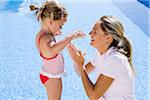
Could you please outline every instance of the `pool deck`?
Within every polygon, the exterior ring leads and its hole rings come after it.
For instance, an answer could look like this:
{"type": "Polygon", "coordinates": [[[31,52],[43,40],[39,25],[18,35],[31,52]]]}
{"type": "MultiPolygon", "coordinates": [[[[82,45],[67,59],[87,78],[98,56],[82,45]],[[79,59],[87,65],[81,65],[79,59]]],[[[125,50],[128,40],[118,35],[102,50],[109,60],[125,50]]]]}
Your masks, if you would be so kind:
{"type": "MultiPolygon", "coordinates": [[[[35,36],[38,31],[40,26],[35,17],[34,16],[33,12],[31,12],[27,9],[26,11],[8,12],[0,12],[0,64],[1,68],[0,73],[1,74],[0,79],[1,79],[0,84],[0,98],[4,98],[6,100],[46,100],[46,93],[43,87],[40,82],[39,77],[39,72],[42,63],[35,46],[35,36]]],[[[132,18],[136,18],[137,21],[146,22],[150,20],[145,18],[146,14],[142,18],[137,15],[133,13],[126,13],[127,8],[126,7],[122,9],[119,5],[109,0],[107,0],[104,2],[99,2],[98,0],[94,2],[85,2],[87,1],[79,2],[74,1],[70,2],[66,1],[67,2],[62,2],[68,10],[69,16],[68,22],[64,25],[63,32],[65,36],[71,32],[77,29],[82,29],[87,35],[95,21],[99,19],[102,15],[112,15],[116,16],[120,19],[124,26],[126,35],[132,41],[133,47],[133,62],[137,72],[136,79],[136,88],[135,86],[136,94],[136,100],[148,100],[150,93],[147,91],[150,91],[150,88],[148,88],[148,84],[150,81],[148,78],[150,75],[149,63],[150,59],[150,38],[148,34],[144,30],[148,28],[142,26],[148,25],[144,23],[140,23],[141,27],[140,25],[134,22],[132,18]]],[[[62,100],[88,100],[88,99],[85,93],[82,85],[81,80],[76,74],[73,69],[71,59],[68,59],[68,54],[65,48],[63,52],[65,58],[66,70],[68,74],[63,80],[64,85],[63,86],[63,91],[62,100]]],[[[93,49],[89,45],[89,38],[81,40],[75,41],[72,42],[76,45],[82,50],[87,50],[87,54],[91,54],[93,49]]],[[[87,59],[91,57],[91,55],[87,55],[87,59]]],[[[58,40],[63,38],[64,36],[58,38],[58,40]]]]}

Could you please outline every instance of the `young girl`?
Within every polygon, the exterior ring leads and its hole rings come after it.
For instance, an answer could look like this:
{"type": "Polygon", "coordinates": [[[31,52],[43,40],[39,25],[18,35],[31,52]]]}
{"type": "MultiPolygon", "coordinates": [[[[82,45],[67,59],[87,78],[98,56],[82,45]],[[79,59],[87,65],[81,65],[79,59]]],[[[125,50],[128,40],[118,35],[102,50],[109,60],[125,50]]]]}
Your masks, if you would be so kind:
{"type": "Polygon", "coordinates": [[[72,40],[76,38],[84,36],[82,35],[84,34],[77,33],[71,34],[73,35],[68,36],[63,40],[59,42],[56,42],[55,37],[57,35],[61,33],[61,31],[60,30],[66,21],[67,19],[67,12],[65,8],[64,7],[60,7],[56,2],[50,1],[48,2],[46,2],[39,8],[32,5],[30,7],[31,10],[36,10],[36,14],[38,18],[42,25],[40,30],[36,37],[36,45],[39,51],[41,57],[43,61],[43,65],[41,69],[40,76],[41,81],[44,85],[46,89],[48,97],[48,100],[59,100],[61,99],[62,85],[62,81],[61,79],[64,75],[64,60],[62,55],[60,51],[64,49],[71,41],[72,40]]]}

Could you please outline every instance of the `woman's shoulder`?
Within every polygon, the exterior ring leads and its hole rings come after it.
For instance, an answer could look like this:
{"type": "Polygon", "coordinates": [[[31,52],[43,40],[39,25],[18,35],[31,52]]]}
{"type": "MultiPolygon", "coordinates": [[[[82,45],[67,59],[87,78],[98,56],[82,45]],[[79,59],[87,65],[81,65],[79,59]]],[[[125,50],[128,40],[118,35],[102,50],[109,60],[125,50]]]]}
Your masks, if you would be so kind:
{"type": "Polygon", "coordinates": [[[108,57],[106,58],[110,59],[123,60],[127,59],[127,57],[123,54],[118,51],[115,51],[110,54],[106,56],[108,57]]]}
{"type": "Polygon", "coordinates": [[[119,52],[115,52],[111,54],[106,56],[105,58],[105,62],[107,62],[114,63],[118,65],[123,64],[124,61],[127,60],[127,59],[128,58],[119,52]]]}

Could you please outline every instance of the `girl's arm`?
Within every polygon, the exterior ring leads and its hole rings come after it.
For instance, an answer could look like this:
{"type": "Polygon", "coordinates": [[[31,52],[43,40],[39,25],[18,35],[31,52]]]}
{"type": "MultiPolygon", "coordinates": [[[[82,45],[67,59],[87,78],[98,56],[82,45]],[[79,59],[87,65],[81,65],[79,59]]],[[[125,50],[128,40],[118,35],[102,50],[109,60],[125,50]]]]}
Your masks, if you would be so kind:
{"type": "Polygon", "coordinates": [[[45,49],[42,51],[48,52],[48,54],[46,53],[48,55],[52,56],[52,57],[56,55],[57,54],[67,46],[67,43],[68,45],[71,41],[72,40],[76,38],[83,37],[84,35],[79,33],[77,34],[73,34],[69,36],[68,36],[64,39],[57,43],[56,43],[53,41],[49,43],[50,40],[52,40],[52,38],[49,34],[49,36],[45,35],[41,38],[41,43],[39,44],[43,45],[43,49],[45,49]],[[50,55],[49,53],[50,51],[50,55]]]}

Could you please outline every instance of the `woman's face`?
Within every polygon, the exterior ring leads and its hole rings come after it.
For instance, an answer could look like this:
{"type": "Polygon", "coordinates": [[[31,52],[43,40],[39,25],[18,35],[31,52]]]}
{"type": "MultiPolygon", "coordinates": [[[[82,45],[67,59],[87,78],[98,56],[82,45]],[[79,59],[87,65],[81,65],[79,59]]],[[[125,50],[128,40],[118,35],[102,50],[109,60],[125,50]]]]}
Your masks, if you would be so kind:
{"type": "Polygon", "coordinates": [[[105,33],[103,31],[100,26],[100,22],[96,22],[92,30],[89,34],[91,38],[90,45],[96,48],[103,48],[106,44],[106,38],[105,40],[106,36],[105,33]]]}
{"type": "Polygon", "coordinates": [[[61,33],[60,29],[61,31],[63,24],[64,26],[65,21],[61,19],[62,20],[51,20],[50,23],[49,28],[53,34],[54,35],[62,34],[61,33]]]}

